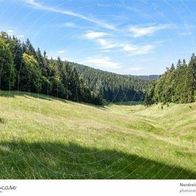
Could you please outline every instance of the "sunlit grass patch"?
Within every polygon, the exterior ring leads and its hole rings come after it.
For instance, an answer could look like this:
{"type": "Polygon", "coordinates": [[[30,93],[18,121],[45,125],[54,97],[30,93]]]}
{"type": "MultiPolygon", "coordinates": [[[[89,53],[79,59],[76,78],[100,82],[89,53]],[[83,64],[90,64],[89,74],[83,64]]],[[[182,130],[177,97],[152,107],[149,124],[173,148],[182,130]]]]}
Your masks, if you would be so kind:
{"type": "Polygon", "coordinates": [[[142,105],[110,105],[101,108],[86,104],[81,104],[45,96],[27,93],[11,92],[5,92],[1,91],[0,102],[0,130],[0,168],[2,168],[0,178],[54,179],[79,178],[125,178],[138,179],[173,178],[177,179],[184,178],[196,178],[196,103],[179,105],[171,104],[162,108],[158,105],[154,105],[150,107],[146,107],[142,105]]]}

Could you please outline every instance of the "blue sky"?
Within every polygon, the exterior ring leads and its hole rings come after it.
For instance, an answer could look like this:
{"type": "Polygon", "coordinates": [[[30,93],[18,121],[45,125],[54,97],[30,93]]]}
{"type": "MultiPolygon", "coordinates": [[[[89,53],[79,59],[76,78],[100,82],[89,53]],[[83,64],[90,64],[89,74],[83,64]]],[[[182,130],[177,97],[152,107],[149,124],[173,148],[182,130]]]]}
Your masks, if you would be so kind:
{"type": "Polygon", "coordinates": [[[196,0],[148,0],[57,0],[0,0],[0,29],[14,35],[23,40],[29,38],[35,47],[39,47],[47,52],[48,57],[55,57],[59,56],[64,59],[88,65],[97,68],[123,74],[134,74],[138,75],[149,74],[162,74],[166,66],[169,66],[180,58],[184,58],[188,60],[193,52],[196,52],[196,0]]]}

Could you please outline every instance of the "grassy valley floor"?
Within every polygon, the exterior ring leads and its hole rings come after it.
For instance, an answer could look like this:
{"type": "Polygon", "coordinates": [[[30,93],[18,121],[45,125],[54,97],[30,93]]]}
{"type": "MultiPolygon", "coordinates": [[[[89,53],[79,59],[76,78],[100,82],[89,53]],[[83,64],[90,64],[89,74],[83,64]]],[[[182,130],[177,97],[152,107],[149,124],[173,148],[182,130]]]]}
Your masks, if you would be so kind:
{"type": "Polygon", "coordinates": [[[0,91],[0,166],[1,170],[0,175],[0,179],[112,179],[196,179],[196,103],[188,104],[170,104],[169,107],[164,106],[162,110],[160,105],[154,105],[150,107],[146,107],[142,105],[129,106],[119,105],[111,105],[103,107],[99,107],[67,101],[46,96],[27,93],[11,92],[6,92],[0,91]]]}

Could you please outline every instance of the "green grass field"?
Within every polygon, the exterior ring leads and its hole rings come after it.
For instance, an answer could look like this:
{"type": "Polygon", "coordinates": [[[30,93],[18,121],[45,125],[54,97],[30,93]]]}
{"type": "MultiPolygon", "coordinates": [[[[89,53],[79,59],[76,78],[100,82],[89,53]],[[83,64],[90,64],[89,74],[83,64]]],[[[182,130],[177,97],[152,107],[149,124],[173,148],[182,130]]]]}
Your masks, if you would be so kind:
{"type": "Polygon", "coordinates": [[[141,105],[128,106],[120,105],[111,105],[103,107],[99,107],[67,101],[41,95],[12,92],[0,92],[0,179],[7,179],[96,179],[196,179],[196,103],[176,105],[171,103],[169,107],[164,106],[162,110],[160,105],[155,105],[147,108],[141,105]]]}

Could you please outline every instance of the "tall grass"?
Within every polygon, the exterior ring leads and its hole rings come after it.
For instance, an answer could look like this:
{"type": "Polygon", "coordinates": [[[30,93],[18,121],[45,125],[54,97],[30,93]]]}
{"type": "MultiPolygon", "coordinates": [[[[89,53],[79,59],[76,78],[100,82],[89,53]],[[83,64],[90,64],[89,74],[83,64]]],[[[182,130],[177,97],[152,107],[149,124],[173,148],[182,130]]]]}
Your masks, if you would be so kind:
{"type": "Polygon", "coordinates": [[[4,92],[0,91],[0,98],[0,178],[6,179],[10,178],[43,179],[82,179],[80,178],[107,179],[117,178],[124,179],[163,179],[196,178],[196,103],[176,105],[172,104],[168,107],[162,109],[160,105],[155,105],[147,108],[142,105],[111,105],[103,107],[96,107],[85,104],[81,104],[36,94],[12,92],[4,92]]]}

